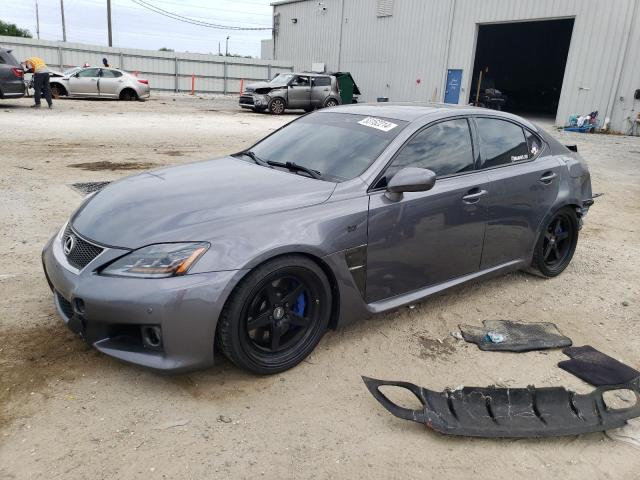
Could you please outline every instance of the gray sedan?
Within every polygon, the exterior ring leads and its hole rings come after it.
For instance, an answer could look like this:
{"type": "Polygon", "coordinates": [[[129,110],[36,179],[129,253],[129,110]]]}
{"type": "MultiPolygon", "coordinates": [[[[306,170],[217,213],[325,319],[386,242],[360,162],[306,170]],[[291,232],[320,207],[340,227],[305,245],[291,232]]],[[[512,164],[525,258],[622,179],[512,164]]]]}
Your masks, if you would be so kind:
{"type": "Polygon", "coordinates": [[[217,349],[239,366],[262,375],[293,368],[313,350],[327,329],[333,329],[359,318],[409,305],[448,288],[474,280],[519,269],[532,269],[549,278],[561,274],[573,257],[582,221],[593,201],[589,171],[583,159],[526,120],[503,112],[464,107],[360,104],[327,109],[298,118],[242,152],[219,159],[157,170],[116,181],[85,201],[43,249],[43,263],[59,315],[67,325],[97,349],[119,359],[166,371],[180,371],[211,366],[217,349]]]}
{"type": "Polygon", "coordinates": [[[50,83],[53,96],[57,98],[62,96],[79,97],[89,97],[112,98],[123,100],[134,100],[148,98],[150,94],[150,88],[148,80],[115,68],[107,68],[89,67],[85,68],[75,69],[61,77],[51,77],[50,83]]]}

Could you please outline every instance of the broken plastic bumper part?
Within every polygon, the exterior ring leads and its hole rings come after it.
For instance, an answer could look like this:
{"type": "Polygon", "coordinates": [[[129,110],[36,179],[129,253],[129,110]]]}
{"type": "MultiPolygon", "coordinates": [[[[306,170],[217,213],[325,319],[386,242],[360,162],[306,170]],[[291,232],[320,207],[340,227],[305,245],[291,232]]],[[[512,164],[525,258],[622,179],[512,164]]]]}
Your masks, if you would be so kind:
{"type": "Polygon", "coordinates": [[[573,435],[606,430],[624,426],[629,419],[640,416],[640,378],[623,385],[600,387],[588,394],[577,394],[562,387],[536,388],[532,386],[524,388],[465,387],[457,390],[433,391],[406,382],[386,381],[363,377],[365,384],[374,397],[388,410],[397,417],[421,423],[434,430],[444,434],[480,437],[509,437],[516,438],[573,435]],[[412,410],[395,404],[379,390],[384,385],[404,388],[412,392],[423,405],[423,410],[412,410]],[[630,390],[636,395],[635,404],[630,408],[612,409],[608,408],[603,398],[604,391],[621,389],[630,390]]]}

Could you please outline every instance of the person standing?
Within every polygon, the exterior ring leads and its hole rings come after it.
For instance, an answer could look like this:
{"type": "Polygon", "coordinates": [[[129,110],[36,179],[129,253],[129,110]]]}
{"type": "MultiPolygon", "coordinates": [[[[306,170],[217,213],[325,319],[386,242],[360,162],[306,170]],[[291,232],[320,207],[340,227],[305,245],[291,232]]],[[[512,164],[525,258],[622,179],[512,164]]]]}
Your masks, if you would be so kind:
{"type": "Polygon", "coordinates": [[[31,108],[40,108],[41,96],[43,94],[50,110],[52,107],[52,95],[50,85],[50,75],[49,70],[45,62],[41,58],[33,56],[24,61],[25,71],[33,73],[34,85],[34,95],[35,103],[31,108]]]}

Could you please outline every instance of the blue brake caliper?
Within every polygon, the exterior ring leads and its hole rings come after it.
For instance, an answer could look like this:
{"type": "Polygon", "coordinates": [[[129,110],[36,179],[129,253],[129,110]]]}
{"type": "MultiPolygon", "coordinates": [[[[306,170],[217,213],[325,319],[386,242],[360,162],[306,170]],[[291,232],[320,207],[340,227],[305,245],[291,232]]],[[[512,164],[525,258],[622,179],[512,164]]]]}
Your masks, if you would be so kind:
{"type": "Polygon", "coordinates": [[[303,317],[304,315],[306,304],[305,295],[303,291],[297,298],[292,310],[296,315],[303,317]]]}

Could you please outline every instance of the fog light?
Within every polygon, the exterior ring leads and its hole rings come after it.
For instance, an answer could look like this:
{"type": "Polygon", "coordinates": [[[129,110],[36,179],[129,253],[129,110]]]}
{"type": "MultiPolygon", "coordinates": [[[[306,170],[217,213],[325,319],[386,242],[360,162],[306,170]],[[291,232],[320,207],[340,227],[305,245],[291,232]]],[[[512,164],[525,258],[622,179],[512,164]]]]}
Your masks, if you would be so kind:
{"type": "Polygon", "coordinates": [[[83,300],[77,297],[74,301],[74,308],[77,314],[82,315],[85,313],[85,304],[83,300]]]}
{"type": "Polygon", "coordinates": [[[160,326],[147,325],[141,327],[141,334],[143,342],[143,346],[148,349],[159,350],[162,348],[162,332],[160,326]]]}

